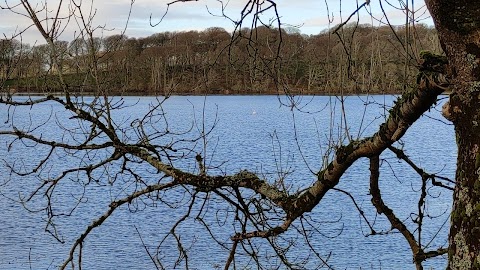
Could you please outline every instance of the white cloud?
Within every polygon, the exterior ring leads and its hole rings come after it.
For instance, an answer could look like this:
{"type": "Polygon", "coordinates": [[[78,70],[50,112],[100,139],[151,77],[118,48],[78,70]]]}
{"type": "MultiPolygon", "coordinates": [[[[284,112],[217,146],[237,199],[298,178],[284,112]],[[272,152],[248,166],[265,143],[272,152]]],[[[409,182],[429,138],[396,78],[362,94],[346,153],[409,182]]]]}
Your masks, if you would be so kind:
{"type": "MultiPolygon", "coordinates": [[[[213,0],[193,1],[184,3],[180,2],[171,5],[162,23],[155,27],[151,27],[149,19],[152,16],[152,23],[158,22],[166,12],[168,3],[172,0],[136,0],[131,10],[129,28],[126,35],[137,37],[150,35],[156,32],[171,31],[201,30],[210,27],[217,26],[232,30],[233,26],[230,20],[209,14],[222,15],[222,8],[220,2],[213,0]]],[[[324,1],[318,0],[298,0],[294,1],[278,1],[277,6],[283,24],[301,26],[300,30],[304,33],[311,34],[317,33],[329,26],[327,12],[331,13],[330,18],[336,19],[330,24],[334,25],[340,22],[340,6],[342,10],[342,18],[346,19],[356,8],[357,4],[354,0],[328,0],[328,10],[324,1]]],[[[130,10],[130,0],[110,0],[100,1],[93,2],[95,15],[92,26],[100,26],[113,31],[99,31],[98,35],[108,35],[117,34],[124,29],[130,10]]],[[[2,35],[10,36],[31,24],[24,16],[0,9],[1,26],[0,30],[2,35]]],[[[245,5],[245,1],[231,0],[224,12],[234,20],[238,20],[240,12],[245,5]]],[[[59,39],[70,40],[78,33],[76,20],[70,20],[69,25],[59,39]]],[[[404,19],[404,14],[384,4],[387,9],[390,18],[393,23],[401,23],[404,19]]],[[[22,35],[24,41],[32,43],[41,37],[32,28],[22,35]]],[[[382,14],[377,2],[372,2],[371,10],[375,18],[382,18],[382,14]]],[[[371,18],[366,10],[362,9],[359,14],[363,23],[371,23],[371,18]]],[[[83,1],[85,5],[82,10],[86,15],[90,13],[89,1],[83,1]]],[[[54,1],[49,0],[49,10],[55,10],[59,0],[54,1]]],[[[275,14],[270,11],[263,15],[265,20],[274,19],[275,14]]],[[[63,15],[68,13],[67,5],[64,5],[63,15]]],[[[424,2],[417,2],[416,6],[421,7],[424,2]]],[[[420,10],[417,14],[423,14],[420,10]]]]}

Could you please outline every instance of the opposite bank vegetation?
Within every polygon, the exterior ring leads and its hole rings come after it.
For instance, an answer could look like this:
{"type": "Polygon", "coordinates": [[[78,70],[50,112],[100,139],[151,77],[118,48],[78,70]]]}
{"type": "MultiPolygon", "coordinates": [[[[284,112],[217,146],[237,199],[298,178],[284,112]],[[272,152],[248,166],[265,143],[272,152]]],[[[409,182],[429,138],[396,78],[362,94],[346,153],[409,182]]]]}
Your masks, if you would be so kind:
{"type": "Polygon", "coordinates": [[[70,42],[56,40],[54,48],[47,45],[30,46],[15,40],[0,40],[0,83],[3,92],[18,93],[42,93],[59,91],[65,83],[71,92],[148,95],[186,94],[275,94],[282,91],[298,94],[338,94],[338,89],[342,89],[342,94],[400,93],[409,85],[414,85],[417,72],[416,63],[422,50],[441,52],[435,28],[420,24],[412,28],[349,24],[337,32],[325,30],[317,35],[303,35],[294,29],[281,30],[262,27],[251,29],[243,29],[233,35],[222,28],[210,28],[203,31],[173,32],[162,32],[143,38],[130,38],[124,35],[88,38],[77,38],[70,42]]]}

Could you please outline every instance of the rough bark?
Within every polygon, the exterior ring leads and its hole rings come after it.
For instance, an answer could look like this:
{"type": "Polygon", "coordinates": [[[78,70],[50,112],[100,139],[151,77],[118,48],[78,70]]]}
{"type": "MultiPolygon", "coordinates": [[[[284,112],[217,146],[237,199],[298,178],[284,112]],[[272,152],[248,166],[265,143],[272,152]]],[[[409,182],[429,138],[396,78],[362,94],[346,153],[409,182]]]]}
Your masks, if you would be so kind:
{"type": "Polygon", "coordinates": [[[446,117],[454,123],[457,141],[458,153],[456,180],[451,217],[451,226],[449,238],[449,260],[448,269],[480,269],[480,140],[480,108],[479,104],[480,90],[480,1],[469,1],[427,0],[426,4],[434,20],[442,46],[449,61],[451,72],[452,91],[448,105],[443,110],[446,117]]]}

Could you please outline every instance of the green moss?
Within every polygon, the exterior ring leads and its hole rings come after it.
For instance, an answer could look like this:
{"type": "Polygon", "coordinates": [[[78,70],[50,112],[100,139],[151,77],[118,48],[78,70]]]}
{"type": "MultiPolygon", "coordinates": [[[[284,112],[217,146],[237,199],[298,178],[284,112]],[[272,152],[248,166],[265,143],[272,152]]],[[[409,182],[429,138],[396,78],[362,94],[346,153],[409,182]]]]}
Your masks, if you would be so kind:
{"type": "MultiPolygon", "coordinates": [[[[474,186],[473,191],[478,195],[480,195],[480,179],[478,179],[474,182],[474,186]]],[[[480,154],[477,153],[477,157],[476,164],[477,165],[477,162],[480,162],[479,160],[480,154]]],[[[476,169],[478,169],[478,168],[476,165],[476,169]]]]}
{"type": "Polygon", "coordinates": [[[455,210],[453,212],[452,210],[451,216],[452,224],[461,224],[464,219],[465,221],[466,215],[466,209],[465,205],[461,202],[459,202],[455,210]]]}
{"type": "Polygon", "coordinates": [[[474,261],[473,268],[474,269],[479,269],[480,267],[480,263],[478,259],[478,258],[474,261]]]}
{"type": "Polygon", "coordinates": [[[459,233],[457,234],[456,234],[453,241],[454,241],[455,248],[457,249],[456,255],[449,256],[450,262],[452,262],[452,268],[455,269],[472,269],[472,261],[470,260],[466,260],[462,257],[460,256],[467,254],[469,254],[469,249],[467,244],[467,240],[464,234],[463,233],[459,233]],[[456,257],[458,258],[453,258],[456,257]]]}
{"type": "Polygon", "coordinates": [[[480,228],[480,222],[479,218],[480,214],[480,203],[477,203],[473,208],[470,218],[470,224],[472,228],[472,232],[475,230],[479,230],[480,228]]]}
{"type": "MultiPolygon", "coordinates": [[[[480,166],[480,152],[477,152],[475,158],[475,170],[479,170],[478,169],[480,166]]],[[[474,185],[478,185],[476,184],[480,181],[476,180],[474,185]]]]}
{"type": "MultiPolygon", "coordinates": [[[[463,179],[463,171],[461,170],[457,170],[457,174],[456,179],[463,179]]],[[[460,139],[458,134],[456,134],[457,140],[457,144],[459,140],[460,139]]]]}
{"type": "Polygon", "coordinates": [[[345,162],[348,156],[358,147],[358,143],[354,141],[348,144],[349,145],[341,146],[339,147],[336,153],[337,157],[337,162],[341,164],[345,162]]]}
{"type": "Polygon", "coordinates": [[[471,82],[471,86],[469,90],[472,92],[476,92],[480,91],[480,81],[473,81],[475,82],[471,82]]]}
{"type": "Polygon", "coordinates": [[[472,67],[476,68],[478,65],[478,63],[476,61],[476,56],[473,54],[468,53],[466,57],[468,62],[472,65],[472,67]]]}
{"type": "Polygon", "coordinates": [[[397,120],[402,117],[401,116],[401,104],[409,103],[412,100],[416,97],[416,92],[418,92],[414,89],[407,89],[395,102],[394,100],[394,105],[392,109],[389,110],[389,117],[393,120],[397,120]]]}

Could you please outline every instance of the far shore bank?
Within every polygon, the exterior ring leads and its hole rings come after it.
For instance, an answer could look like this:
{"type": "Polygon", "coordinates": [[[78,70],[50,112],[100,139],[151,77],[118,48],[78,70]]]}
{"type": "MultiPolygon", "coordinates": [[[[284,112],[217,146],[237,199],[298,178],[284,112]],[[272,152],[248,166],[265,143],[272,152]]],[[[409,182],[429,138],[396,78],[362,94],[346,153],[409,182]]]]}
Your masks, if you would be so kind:
{"type": "MultiPolygon", "coordinates": [[[[134,92],[113,92],[108,94],[108,96],[138,96],[142,97],[167,96],[286,96],[287,93],[258,92],[252,93],[231,93],[227,94],[221,93],[192,93],[180,92],[170,93],[166,95],[163,93],[156,93],[134,92]]],[[[307,93],[303,93],[300,91],[294,93],[290,93],[287,95],[302,96],[356,96],[379,95],[400,95],[403,93],[394,91],[392,92],[379,92],[377,91],[361,93],[341,92],[329,92],[307,93]]],[[[60,96],[65,96],[64,92],[17,92],[10,95],[13,96],[45,96],[49,95],[60,96]]],[[[94,96],[98,94],[94,92],[70,92],[69,94],[73,96],[94,96]]],[[[445,95],[449,95],[452,91],[447,91],[442,94],[445,95]]],[[[1,93],[4,95],[6,93],[1,93]]]]}

